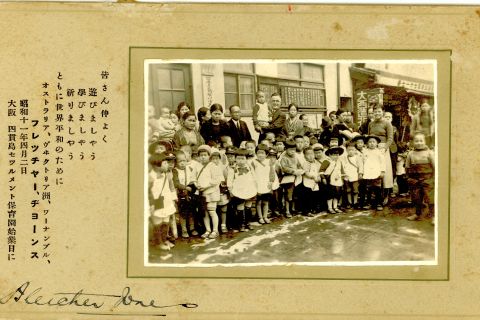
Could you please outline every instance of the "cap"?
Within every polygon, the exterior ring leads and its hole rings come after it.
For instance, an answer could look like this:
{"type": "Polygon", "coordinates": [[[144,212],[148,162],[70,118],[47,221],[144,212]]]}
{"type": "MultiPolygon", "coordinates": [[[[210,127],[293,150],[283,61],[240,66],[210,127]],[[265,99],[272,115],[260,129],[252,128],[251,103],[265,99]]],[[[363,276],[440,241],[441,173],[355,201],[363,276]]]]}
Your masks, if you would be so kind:
{"type": "Polygon", "coordinates": [[[197,152],[199,153],[203,151],[206,151],[210,156],[211,152],[211,147],[207,145],[200,145],[197,150],[198,150],[197,152]]]}
{"type": "Polygon", "coordinates": [[[225,154],[235,154],[236,148],[232,146],[228,146],[226,149],[225,154]]]}
{"type": "Polygon", "coordinates": [[[325,153],[328,157],[329,156],[333,154],[335,154],[342,155],[344,151],[344,149],[340,147],[331,147],[333,148],[329,148],[325,153]]]}
{"type": "Polygon", "coordinates": [[[316,143],[312,145],[312,149],[315,151],[322,150],[324,150],[324,148],[320,143],[316,143]]]}

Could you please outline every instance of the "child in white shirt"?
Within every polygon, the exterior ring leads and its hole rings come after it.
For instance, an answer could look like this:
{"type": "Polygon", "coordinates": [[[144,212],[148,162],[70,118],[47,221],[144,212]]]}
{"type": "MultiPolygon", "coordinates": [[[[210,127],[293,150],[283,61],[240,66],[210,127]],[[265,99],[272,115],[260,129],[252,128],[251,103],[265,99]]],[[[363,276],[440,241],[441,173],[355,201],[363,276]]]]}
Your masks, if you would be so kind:
{"type": "Polygon", "coordinates": [[[363,151],[364,165],[364,169],[363,180],[364,178],[367,192],[367,197],[374,195],[375,200],[371,200],[371,206],[376,208],[379,211],[383,210],[382,184],[382,180],[386,169],[384,154],[378,149],[378,144],[381,141],[379,137],[371,135],[365,137],[365,142],[367,146],[363,151]]]}

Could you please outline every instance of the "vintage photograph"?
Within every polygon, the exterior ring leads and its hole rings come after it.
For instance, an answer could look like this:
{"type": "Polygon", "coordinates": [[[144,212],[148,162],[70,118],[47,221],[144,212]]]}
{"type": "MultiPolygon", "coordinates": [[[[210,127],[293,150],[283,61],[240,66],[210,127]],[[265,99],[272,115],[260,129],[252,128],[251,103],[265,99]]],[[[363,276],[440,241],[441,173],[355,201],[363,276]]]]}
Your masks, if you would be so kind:
{"type": "Polygon", "coordinates": [[[436,208],[436,123],[437,64],[434,60],[144,60],[145,113],[144,254],[145,266],[234,266],[299,264],[312,265],[435,265],[437,261],[436,208]]]}

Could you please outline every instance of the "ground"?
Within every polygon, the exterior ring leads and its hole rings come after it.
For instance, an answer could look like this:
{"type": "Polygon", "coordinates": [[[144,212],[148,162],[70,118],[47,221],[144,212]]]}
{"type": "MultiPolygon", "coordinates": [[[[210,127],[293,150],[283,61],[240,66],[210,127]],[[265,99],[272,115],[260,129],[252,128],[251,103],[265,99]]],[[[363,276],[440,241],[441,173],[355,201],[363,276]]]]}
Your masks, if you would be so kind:
{"type": "Polygon", "coordinates": [[[253,230],[241,233],[227,233],[214,240],[210,239],[204,240],[198,237],[192,237],[186,240],[179,238],[169,252],[150,247],[149,259],[150,263],[169,264],[178,264],[267,263],[290,262],[340,262],[363,261],[422,261],[435,259],[435,229],[427,218],[420,221],[408,221],[405,217],[414,212],[405,198],[395,198],[385,211],[365,210],[357,210],[335,215],[319,214],[314,217],[295,216],[290,219],[282,218],[274,219],[271,224],[255,226],[253,230]]]}

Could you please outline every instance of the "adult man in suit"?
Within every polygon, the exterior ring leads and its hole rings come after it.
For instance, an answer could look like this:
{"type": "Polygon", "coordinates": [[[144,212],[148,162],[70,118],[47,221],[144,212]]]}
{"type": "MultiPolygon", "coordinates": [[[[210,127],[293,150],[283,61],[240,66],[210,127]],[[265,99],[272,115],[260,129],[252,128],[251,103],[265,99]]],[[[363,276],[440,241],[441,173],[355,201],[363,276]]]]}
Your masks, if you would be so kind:
{"type": "Polygon", "coordinates": [[[259,142],[264,139],[265,133],[269,132],[273,132],[277,138],[281,133],[283,128],[284,128],[286,117],[284,113],[280,110],[281,104],[281,97],[279,93],[273,93],[270,100],[271,104],[272,112],[272,120],[270,124],[266,127],[262,128],[262,134],[260,135],[259,142]]]}
{"type": "Polygon", "coordinates": [[[242,141],[248,140],[252,140],[251,135],[246,123],[241,119],[241,115],[240,106],[233,105],[229,107],[231,118],[227,123],[228,125],[228,131],[230,136],[232,140],[233,145],[238,148],[242,141]]]}

